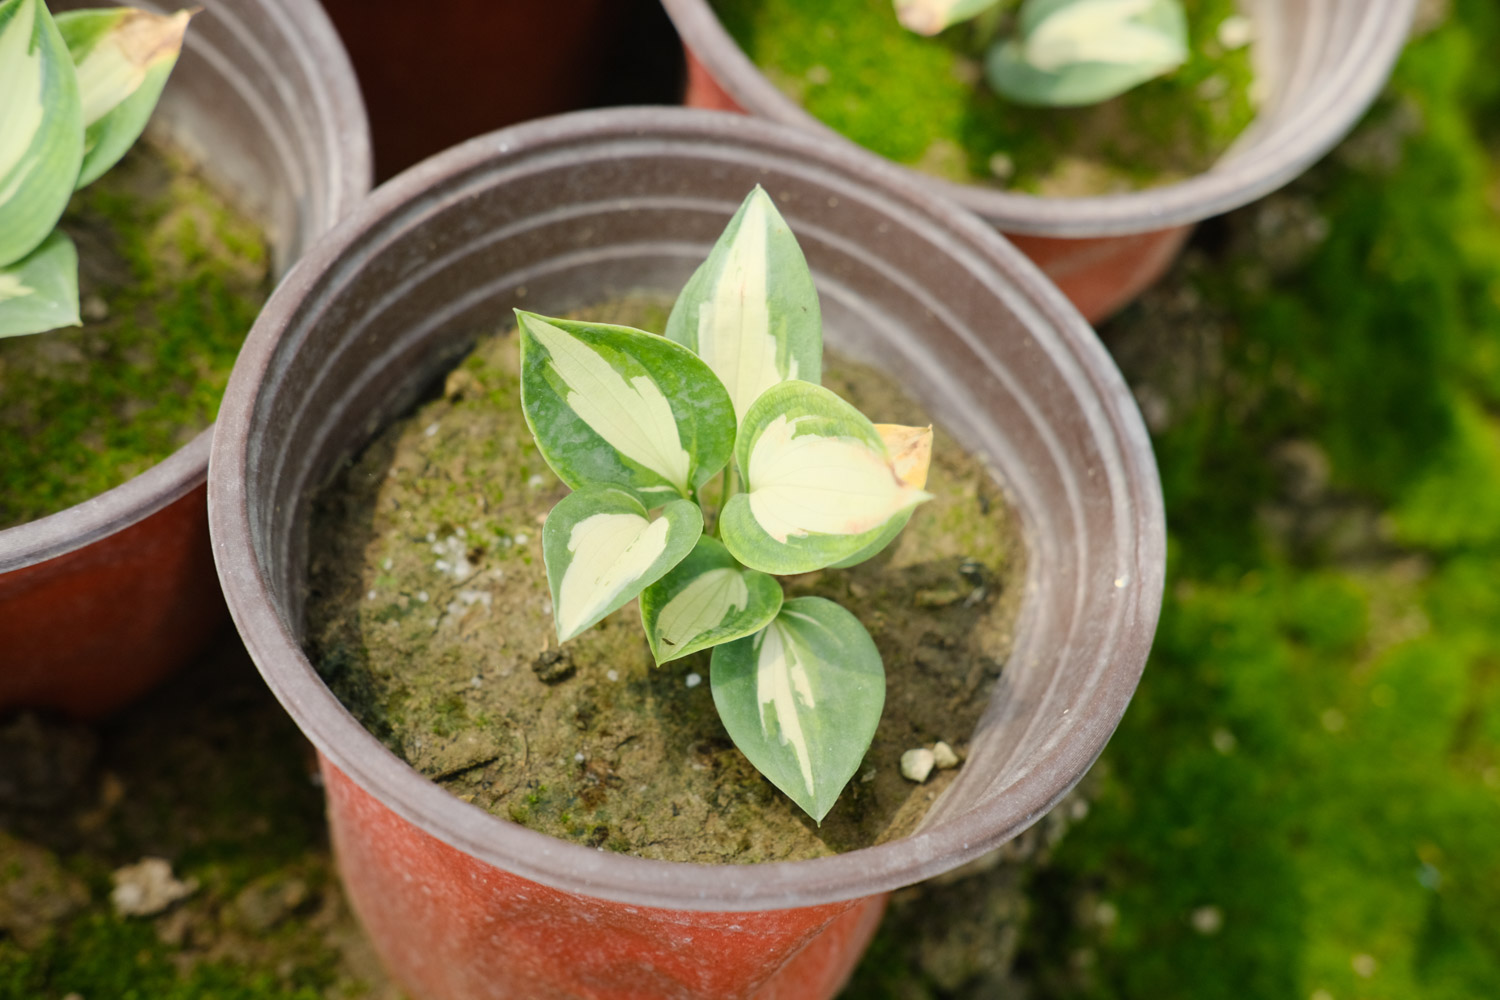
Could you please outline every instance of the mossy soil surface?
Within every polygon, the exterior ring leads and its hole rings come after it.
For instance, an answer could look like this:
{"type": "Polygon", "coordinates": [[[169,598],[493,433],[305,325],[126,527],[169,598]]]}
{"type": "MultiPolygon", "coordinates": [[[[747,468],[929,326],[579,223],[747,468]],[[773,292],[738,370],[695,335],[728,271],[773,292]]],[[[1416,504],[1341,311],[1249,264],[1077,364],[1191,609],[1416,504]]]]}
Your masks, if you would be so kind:
{"type": "Polygon", "coordinates": [[[83,326],[0,340],[0,529],[67,508],[122,483],[159,462],[211,424],[241,342],[269,291],[268,253],[260,230],[219,195],[175,150],[140,142],[113,170],[75,195],[61,225],[78,245],[83,326]]]}
{"type": "MultiPolygon", "coordinates": [[[[743,863],[811,857],[861,847],[907,834],[957,772],[941,771],[921,786],[900,776],[902,752],[946,740],[961,752],[1009,653],[1025,554],[993,476],[938,428],[927,502],[887,552],[852,570],[830,570],[784,580],[787,596],[816,595],[836,600],[867,625],[887,667],[887,701],[873,745],[833,811],[818,826],[751,767],[724,733],[708,685],[709,651],[654,668],[634,601],[561,649],[555,640],[539,534],[547,512],[568,492],[538,455],[520,408],[518,342],[514,332],[486,338],[447,378],[443,394],[388,430],[322,494],[312,538],[308,634],[320,670],[347,705],[398,754],[454,794],[503,817],[560,838],[646,857],[683,861],[743,863]]],[[[924,424],[930,421],[889,379],[870,369],[829,359],[823,382],[879,422],[924,424]]],[[[577,315],[659,331],[667,314],[661,304],[630,302],[577,315]]]]}
{"type": "Polygon", "coordinates": [[[1116,98],[1088,108],[1041,108],[1021,106],[996,94],[983,79],[983,58],[994,38],[1010,36],[1014,5],[1002,16],[987,15],[929,38],[908,32],[897,23],[891,0],[709,0],[727,31],[778,88],[836,131],[882,156],[946,179],[1054,196],[1094,195],[1164,184],[1207,170],[1253,118],[1253,74],[1247,45],[1226,50],[1218,29],[1240,12],[1236,0],[1185,0],[1190,32],[1190,58],[1182,67],[1116,98]]]}

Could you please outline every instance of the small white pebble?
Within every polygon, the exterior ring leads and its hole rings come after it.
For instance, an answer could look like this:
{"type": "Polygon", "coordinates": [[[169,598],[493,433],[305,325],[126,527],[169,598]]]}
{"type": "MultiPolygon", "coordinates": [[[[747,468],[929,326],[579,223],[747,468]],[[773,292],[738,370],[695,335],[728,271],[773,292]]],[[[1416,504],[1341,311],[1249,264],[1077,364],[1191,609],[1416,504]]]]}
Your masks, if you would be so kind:
{"type": "Polygon", "coordinates": [[[553,607],[550,600],[545,600],[543,603],[542,608],[544,615],[550,616],[553,612],[553,607]]]}
{"type": "Polygon", "coordinates": [[[541,487],[545,481],[543,476],[539,474],[534,474],[528,478],[528,485],[533,489],[541,487]]]}
{"type": "Polygon", "coordinates": [[[430,598],[428,592],[424,591],[417,592],[416,598],[419,602],[424,603],[428,602],[430,598]]]}
{"type": "Polygon", "coordinates": [[[690,672],[685,679],[685,683],[688,688],[694,688],[700,685],[702,681],[702,677],[697,672],[690,672]]]}
{"type": "Polygon", "coordinates": [[[960,759],[950,745],[940,740],[932,747],[932,753],[935,765],[940,770],[952,769],[959,765],[960,759]]]}
{"type": "Polygon", "coordinates": [[[1351,960],[1351,966],[1354,972],[1361,977],[1367,979],[1373,976],[1377,968],[1377,960],[1369,954],[1355,954],[1351,960]]]}
{"type": "Polygon", "coordinates": [[[1216,32],[1219,43],[1227,50],[1232,50],[1240,48],[1250,43],[1254,37],[1254,24],[1249,18],[1242,15],[1232,15],[1221,22],[1216,32]]]}
{"type": "Polygon", "coordinates": [[[455,534],[457,538],[464,539],[468,536],[465,527],[461,526],[455,529],[455,534]]]}
{"type": "Polygon", "coordinates": [[[875,768],[871,767],[864,772],[861,776],[860,779],[862,783],[868,783],[874,781],[877,776],[877,771],[875,768]]]}
{"type": "Polygon", "coordinates": [[[1223,927],[1223,913],[1217,906],[1205,906],[1195,909],[1192,913],[1190,919],[1193,929],[1202,935],[1207,936],[1217,934],[1223,927]]]}
{"type": "Polygon", "coordinates": [[[437,571],[446,573],[450,570],[450,565],[446,560],[440,559],[434,562],[434,567],[437,571]]]}
{"type": "Polygon", "coordinates": [[[482,686],[482,678],[477,675],[472,677],[471,678],[470,683],[471,687],[478,688],[482,686]]]}
{"type": "Polygon", "coordinates": [[[529,536],[525,533],[519,533],[514,536],[515,545],[525,545],[529,540],[529,536]]]}
{"type": "Polygon", "coordinates": [[[426,535],[426,542],[431,543],[436,542],[437,538],[435,532],[429,531],[426,535]]]}
{"type": "Polygon", "coordinates": [[[374,601],[377,597],[377,591],[373,589],[367,592],[367,600],[374,601]]]}
{"type": "Polygon", "coordinates": [[[574,761],[579,763],[583,763],[586,759],[586,755],[581,751],[574,754],[574,761]]]}
{"type": "Polygon", "coordinates": [[[933,752],[925,748],[916,748],[904,752],[900,760],[900,767],[903,777],[916,783],[924,783],[936,765],[933,752]]]}
{"type": "Polygon", "coordinates": [[[424,433],[428,438],[436,436],[439,430],[439,424],[436,421],[425,428],[424,433]]]}
{"type": "Polygon", "coordinates": [[[611,669],[606,672],[607,679],[612,682],[617,682],[619,678],[618,670],[611,669]]]}
{"type": "Polygon", "coordinates": [[[1233,752],[1237,746],[1237,739],[1227,728],[1219,727],[1212,732],[1211,741],[1214,749],[1221,754],[1227,755],[1233,752]]]}
{"type": "Polygon", "coordinates": [[[393,558],[388,557],[382,561],[382,569],[388,571],[393,567],[393,558]]]}

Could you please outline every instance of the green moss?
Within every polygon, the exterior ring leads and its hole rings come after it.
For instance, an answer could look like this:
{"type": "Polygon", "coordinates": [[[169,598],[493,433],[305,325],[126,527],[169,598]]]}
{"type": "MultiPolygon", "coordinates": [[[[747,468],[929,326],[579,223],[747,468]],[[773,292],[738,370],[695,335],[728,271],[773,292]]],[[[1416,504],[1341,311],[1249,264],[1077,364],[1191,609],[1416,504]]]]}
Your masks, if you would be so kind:
{"type": "Polygon", "coordinates": [[[1188,0],[1191,58],[1177,71],[1091,109],[1041,109],[1024,107],[1000,98],[982,80],[982,60],[994,28],[977,22],[956,26],[936,38],[923,38],[899,27],[889,0],[711,0],[726,29],[777,86],[831,128],[883,156],[959,182],[1005,183],[1020,190],[1067,195],[1155,184],[1204,170],[1223,152],[1254,115],[1249,96],[1252,75],[1247,49],[1224,53],[1215,38],[1219,23],[1238,12],[1235,0],[1188,0]],[[1000,153],[1014,172],[997,178],[992,162],[1000,153]]]}
{"type": "MultiPolygon", "coordinates": [[[[1062,844],[1058,867],[1032,886],[1039,909],[1022,954],[1043,998],[1263,999],[1312,996],[1454,1000],[1493,994],[1500,974],[1500,660],[1500,507],[1500,438],[1496,370],[1500,349],[1500,213],[1493,195],[1500,138],[1500,92],[1488,63],[1500,40],[1500,12],[1485,0],[1457,0],[1454,21],[1409,46],[1386,97],[1338,154],[1270,204],[1241,212],[1204,241],[1158,300],[1201,303],[1172,337],[1210,326],[1222,356],[1156,435],[1173,537],[1167,598],[1153,656],[1131,708],[1104,758],[1105,779],[1090,819],[1062,844]],[[1275,457],[1289,440],[1327,456],[1326,483],[1293,485],[1275,457]],[[1295,254],[1276,248],[1298,214],[1319,223],[1295,254]],[[1192,919],[1211,907],[1223,927],[1205,934],[1192,919]]],[[[1163,318],[1148,302],[1103,332],[1120,349],[1163,318]]],[[[1153,384],[1137,353],[1121,351],[1128,375],[1153,384]]],[[[1191,354],[1179,341],[1173,364],[1191,354]]]]}
{"type": "Polygon", "coordinates": [[[0,528],[62,510],[123,482],[166,457],[212,422],[237,351],[269,288],[266,246],[258,228],[237,212],[176,154],[141,144],[104,178],[75,195],[62,224],[79,246],[84,327],[0,341],[0,528]]]}

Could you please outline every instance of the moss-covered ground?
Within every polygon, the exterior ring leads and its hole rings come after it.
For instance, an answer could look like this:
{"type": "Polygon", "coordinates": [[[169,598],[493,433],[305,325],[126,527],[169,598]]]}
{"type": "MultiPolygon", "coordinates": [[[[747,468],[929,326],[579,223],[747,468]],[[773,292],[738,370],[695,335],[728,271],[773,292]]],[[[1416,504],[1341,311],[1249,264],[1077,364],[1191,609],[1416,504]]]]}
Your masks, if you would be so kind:
{"type": "MultiPolygon", "coordinates": [[[[967,882],[902,892],[846,997],[852,1000],[1021,998],[1037,1000],[1479,1000],[1500,995],[1500,402],[1500,85],[1491,63],[1500,45],[1500,12],[1490,0],[1453,0],[1453,19],[1413,41],[1381,106],[1330,159],[1284,193],[1203,228],[1167,282],[1103,331],[1153,426],[1168,502],[1172,548],[1166,605],[1153,659],[1121,728],[1091,775],[1093,804],[1021,898],[1006,889],[1014,871],[1003,863],[967,882]]],[[[31,870],[33,888],[64,913],[25,933],[0,932],[0,998],[387,997],[339,903],[304,747],[236,652],[224,662],[211,660],[101,731],[92,762],[74,784],[56,781],[73,804],[0,808],[0,831],[45,851],[85,895],[59,889],[36,856],[1,843],[0,888],[31,870]],[[109,872],[153,852],[199,890],[160,917],[121,919],[110,915],[109,872]]],[[[1028,836],[1050,841],[1051,819],[1028,836]]]]}
{"type": "Polygon", "coordinates": [[[1224,48],[1218,28],[1238,11],[1236,0],[1184,0],[1190,27],[1190,58],[1178,69],[1097,106],[1067,109],[1026,107],[998,96],[983,80],[983,59],[994,40],[1012,35],[1013,3],[928,39],[899,26],[890,0],[710,0],[727,31],[778,88],[834,130],[889,159],[952,180],[1061,195],[1084,195],[1161,184],[1207,168],[1230,144],[1252,117],[1252,74],[1248,47],[1224,48]]]}

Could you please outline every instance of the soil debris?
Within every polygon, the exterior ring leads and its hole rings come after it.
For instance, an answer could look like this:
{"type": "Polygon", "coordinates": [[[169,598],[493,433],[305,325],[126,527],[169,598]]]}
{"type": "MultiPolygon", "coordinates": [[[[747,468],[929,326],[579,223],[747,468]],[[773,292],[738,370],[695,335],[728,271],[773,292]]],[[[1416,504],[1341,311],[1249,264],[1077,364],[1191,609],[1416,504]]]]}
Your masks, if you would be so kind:
{"type": "Polygon", "coordinates": [[[170,862],[161,858],[147,857],[136,863],[119,868],[110,875],[114,886],[109,897],[116,913],[121,916],[154,916],[163,912],[174,903],[191,895],[199,889],[197,879],[178,880],[173,874],[170,862]]]}

